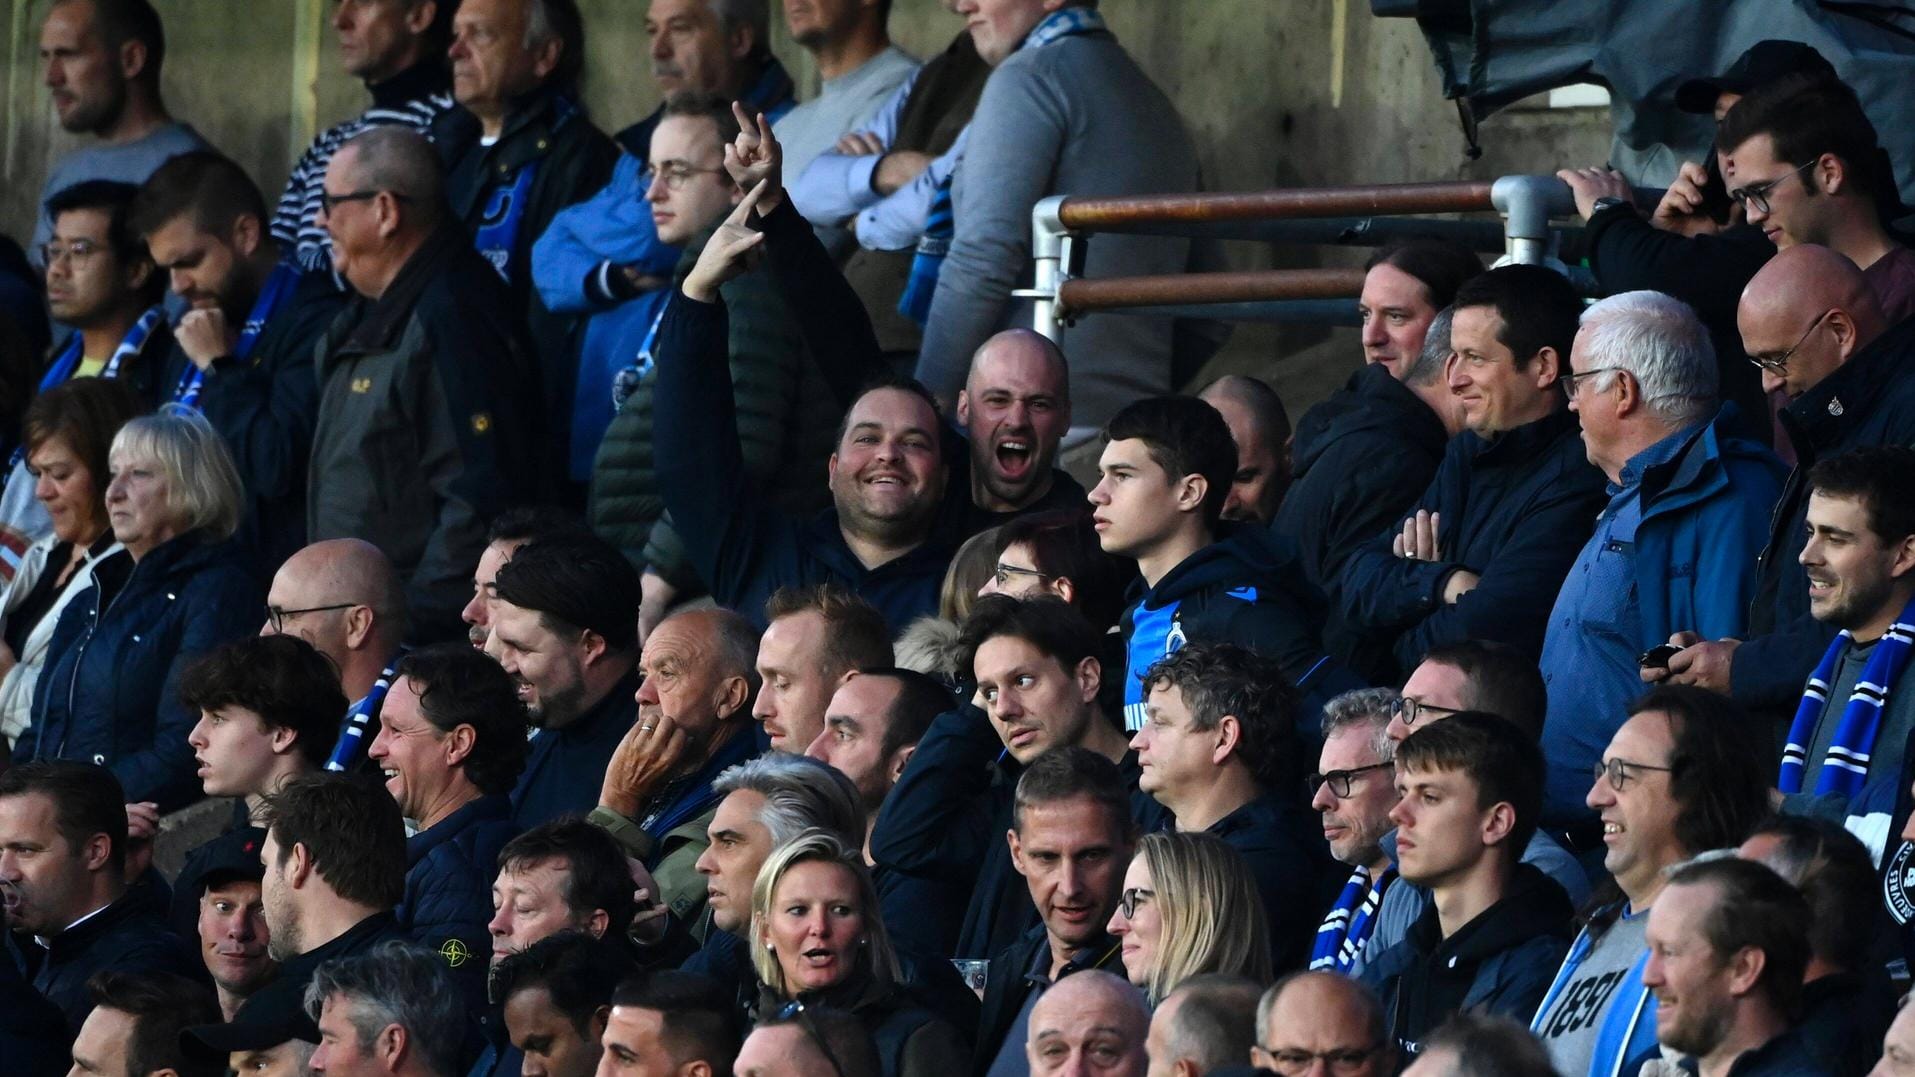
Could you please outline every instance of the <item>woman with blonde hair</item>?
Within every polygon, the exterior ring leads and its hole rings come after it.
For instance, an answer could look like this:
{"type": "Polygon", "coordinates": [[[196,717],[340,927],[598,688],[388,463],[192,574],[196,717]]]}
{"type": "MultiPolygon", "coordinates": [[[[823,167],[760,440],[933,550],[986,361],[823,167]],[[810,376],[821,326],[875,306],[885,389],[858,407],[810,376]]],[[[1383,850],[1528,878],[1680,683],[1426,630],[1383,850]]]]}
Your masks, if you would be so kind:
{"type": "Polygon", "coordinates": [[[761,986],[757,1012],[760,1018],[774,1017],[793,1006],[829,1008],[851,1012],[863,1020],[877,1046],[884,1077],[965,1077],[970,1069],[971,1048],[957,1028],[914,1000],[901,980],[900,965],[878,911],[878,896],[860,851],[829,831],[813,828],[774,849],[759,872],[753,890],[750,936],[753,966],[761,986]]]}
{"type": "Polygon", "coordinates": [[[1131,983],[1145,991],[1153,1007],[1190,976],[1206,973],[1232,974],[1265,983],[1272,979],[1271,948],[1267,919],[1254,877],[1238,852],[1219,838],[1203,832],[1161,832],[1143,837],[1126,873],[1119,905],[1107,929],[1121,940],[1121,958],[1131,983]]]}
{"type": "Polygon", "coordinates": [[[126,554],[94,565],[91,585],[64,609],[55,628],[47,665],[35,688],[32,725],[15,746],[15,760],[70,759],[106,765],[119,779],[129,802],[153,802],[162,813],[199,798],[200,790],[188,735],[200,716],[178,700],[178,677],[203,652],[258,630],[263,597],[242,549],[233,539],[241,516],[242,486],[225,442],[197,411],[171,408],[126,422],[110,443],[105,505],[109,527],[126,554]]]}

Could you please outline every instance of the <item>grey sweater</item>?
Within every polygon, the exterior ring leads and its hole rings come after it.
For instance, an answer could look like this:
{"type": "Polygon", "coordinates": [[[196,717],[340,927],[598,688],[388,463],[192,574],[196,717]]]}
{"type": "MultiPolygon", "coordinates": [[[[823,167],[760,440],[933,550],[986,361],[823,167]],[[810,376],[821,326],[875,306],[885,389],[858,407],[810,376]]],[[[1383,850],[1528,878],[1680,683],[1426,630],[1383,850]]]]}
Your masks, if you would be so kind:
{"type": "MultiPolygon", "coordinates": [[[[1028,304],[1013,304],[1010,291],[1030,279],[1032,207],[1052,193],[1089,196],[1197,191],[1199,159],[1175,106],[1108,32],[1095,32],[1012,53],[990,76],[972,120],[967,147],[952,182],[956,235],[938,281],[916,375],[942,397],[953,398],[965,379],[973,352],[993,333],[1028,317],[1028,304]]],[[[1170,391],[1171,319],[1091,315],[1066,332],[1062,344],[1073,361],[1071,373],[1074,424],[1101,426],[1128,402],[1170,391]]],[[[1099,234],[1088,243],[1088,277],[1181,273],[1189,267],[1192,245],[1186,239],[1099,234]]]]}

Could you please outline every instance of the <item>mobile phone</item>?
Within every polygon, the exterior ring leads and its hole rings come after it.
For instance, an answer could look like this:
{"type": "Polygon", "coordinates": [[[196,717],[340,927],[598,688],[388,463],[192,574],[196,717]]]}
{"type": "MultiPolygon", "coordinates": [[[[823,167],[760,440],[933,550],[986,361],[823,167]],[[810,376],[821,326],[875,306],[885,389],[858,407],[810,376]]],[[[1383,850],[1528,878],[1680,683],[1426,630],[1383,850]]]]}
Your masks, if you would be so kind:
{"type": "Polygon", "coordinates": [[[1712,148],[1706,157],[1704,166],[1707,178],[1701,189],[1702,200],[1698,208],[1699,213],[1713,220],[1719,225],[1728,223],[1732,204],[1720,166],[1719,158],[1712,148]]]}
{"type": "Polygon", "coordinates": [[[1684,648],[1671,644],[1664,644],[1644,652],[1639,659],[1639,666],[1646,669],[1667,669],[1670,659],[1684,648]]]}

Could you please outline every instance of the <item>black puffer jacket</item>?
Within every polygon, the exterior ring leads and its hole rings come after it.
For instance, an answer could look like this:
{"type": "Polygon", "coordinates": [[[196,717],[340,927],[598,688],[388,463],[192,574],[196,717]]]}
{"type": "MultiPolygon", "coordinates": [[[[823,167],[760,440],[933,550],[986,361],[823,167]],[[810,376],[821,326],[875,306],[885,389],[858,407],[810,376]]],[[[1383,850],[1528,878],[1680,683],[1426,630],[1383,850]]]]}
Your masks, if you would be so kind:
{"type": "Polygon", "coordinates": [[[1306,412],[1297,426],[1293,444],[1293,480],[1270,527],[1295,542],[1305,576],[1330,595],[1346,555],[1396,522],[1426,489],[1442,459],[1448,434],[1436,414],[1381,364],[1366,364],[1338,391],[1306,412]]]}

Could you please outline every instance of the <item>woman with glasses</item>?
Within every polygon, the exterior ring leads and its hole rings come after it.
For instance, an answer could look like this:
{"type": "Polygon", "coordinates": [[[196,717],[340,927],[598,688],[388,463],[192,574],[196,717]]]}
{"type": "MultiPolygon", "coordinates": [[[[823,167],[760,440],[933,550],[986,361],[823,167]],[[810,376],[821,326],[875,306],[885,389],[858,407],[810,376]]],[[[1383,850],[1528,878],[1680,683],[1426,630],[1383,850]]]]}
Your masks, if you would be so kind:
{"type": "Polygon", "coordinates": [[[810,828],[774,850],[760,871],[752,891],[751,958],[760,983],[757,1016],[790,1018],[812,1007],[849,1011],[864,1021],[878,1047],[883,1077],[960,1077],[970,1072],[971,1048],[957,1028],[917,1002],[903,983],[899,962],[878,912],[878,897],[861,853],[830,832],[810,828]]]}
{"type": "Polygon", "coordinates": [[[118,777],[129,802],[151,802],[165,812],[197,798],[199,791],[188,734],[198,718],[177,699],[177,678],[195,656],[255,630],[262,597],[240,546],[232,540],[241,514],[242,486],[224,441],[199,413],[171,407],[127,422],[111,440],[104,505],[111,532],[127,554],[95,565],[91,585],[61,612],[34,700],[33,725],[15,747],[15,760],[70,759],[105,765],[118,777]]]}
{"type": "Polygon", "coordinates": [[[1269,929],[1255,880],[1239,854],[1219,838],[1202,832],[1161,832],[1144,836],[1126,873],[1119,905],[1109,921],[1108,931],[1121,939],[1121,958],[1131,984],[1143,989],[1154,1007],[1186,979],[1205,972],[1244,976],[1262,984],[1272,979],[1269,929]]]}
{"type": "Polygon", "coordinates": [[[124,383],[100,378],[81,378],[54,387],[37,397],[26,411],[22,457],[33,496],[52,523],[52,534],[28,547],[13,578],[0,595],[0,735],[10,747],[30,725],[35,688],[49,657],[55,627],[70,602],[91,585],[94,565],[123,553],[109,526],[105,501],[108,448],[119,429],[139,412],[141,405],[124,383]]]}

